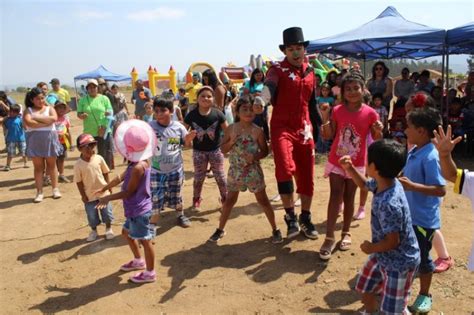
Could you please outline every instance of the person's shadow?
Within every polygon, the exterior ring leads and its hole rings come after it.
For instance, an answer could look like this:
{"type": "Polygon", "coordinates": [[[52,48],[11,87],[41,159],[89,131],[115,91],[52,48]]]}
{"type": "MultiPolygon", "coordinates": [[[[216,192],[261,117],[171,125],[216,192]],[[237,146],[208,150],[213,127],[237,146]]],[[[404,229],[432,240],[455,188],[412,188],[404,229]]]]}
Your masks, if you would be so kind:
{"type": "Polygon", "coordinates": [[[348,288],[347,290],[336,290],[328,292],[324,297],[325,302],[328,306],[328,310],[321,307],[315,307],[308,310],[308,312],[312,313],[321,314],[358,314],[358,312],[349,310],[343,308],[356,302],[360,301],[360,294],[355,291],[355,287],[357,278],[357,274],[347,282],[348,288]]]}
{"type": "MultiPolygon", "coordinates": [[[[277,280],[286,272],[300,273],[306,273],[314,270],[314,264],[310,263],[316,259],[316,253],[308,251],[300,251],[292,253],[290,248],[283,248],[285,243],[274,245],[269,242],[268,239],[258,239],[238,244],[231,244],[219,246],[213,243],[208,242],[191,249],[171,254],[167,256],[162,260],[161,265],[170,267],[168,271],[168,276],[172,278],[171,287],[160,299],[160,303],[164,303],[174,297],[182,290],[186,288],[185,281],[192,279],[199,275],[202,271],[220,267],[235,269],[243,269],[259,263],[266,258],[271,257],[275,257],[275,259],[246,272],[254,281],[258,282],[265,283],[277,280]],[[302,259],[309,263],[301,264],[302,259]]],[[[316,267],[315,274],[307,278],[307,282],[314,282],[318,275],[324,271],[325,265],[316,267]]]]}
{"type": "Polygon", "coordinates": [[[62,292],[67,294],[65,295],[50,297],[40,304],[32,306],[29,310],[38,310],[42,312],[51,314],[63,311],[71,311],[95,301],[108,296],[127,289],[132,289],[139,286],[134,286],[128,283],[120,283],[122,272],[117,271],[88,285],[76,288],[62,288],[55,286],[47,286],[46,289],[49,292],[62,292]]]}
{"type": "Polygon", "coordinates": [[[127,245],[123,237],[117,236],[111,240],[107,240],[101,239],[87,244],[83,238],[72,240],[67,240],[58,244],[53,245],[49,247],[44,248],[37,251],[23,254],[16,259],[24,264],[29,264],[34,262],[38,260],[43,256],[48,254],[52,254],[68,250],[78,246],[81,246],[74,254],[66,258],[61,260],[61,262],[67,261],[72,259],[76,259],[80,256],[91,255],[99,252],[108,248],[117,247],[127,245]]]}

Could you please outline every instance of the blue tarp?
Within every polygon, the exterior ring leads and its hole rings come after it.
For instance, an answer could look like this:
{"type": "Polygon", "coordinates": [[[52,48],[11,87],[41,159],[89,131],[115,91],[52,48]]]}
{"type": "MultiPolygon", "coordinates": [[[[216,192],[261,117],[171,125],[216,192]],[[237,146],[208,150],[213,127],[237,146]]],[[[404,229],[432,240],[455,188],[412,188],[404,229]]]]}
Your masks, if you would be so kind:
{"type": "Polygon", "coordinates": [[[447,31],[447,35],[446,39],[448,47],[449,54],[474,54],[474,22],[469,23],[464,25],[447,31]]]}
{"type": "Polygon", "coordinates": [[[104,66],[100,65],[98,68],[92,71],[74,77],[74,80],[82,80],[93,79],[102,78],[107,81],[112,81],[116,82],[123,81],[129,81],[131,80],[131,76],[127,75],[121,75],[113,73],[107,70],[104,66]]]}
{"type": "Polygon", "coordinates": [[[307,49],[308,53],[316,53],[331,54],[369,60],[376,59],[407,58],[419,59],[443,54],[446,34],[446,30],[433,28],[406,20],[394,7],[389,6],[375,19],[353,30],[329,37],[311,41],[307,49]]]}

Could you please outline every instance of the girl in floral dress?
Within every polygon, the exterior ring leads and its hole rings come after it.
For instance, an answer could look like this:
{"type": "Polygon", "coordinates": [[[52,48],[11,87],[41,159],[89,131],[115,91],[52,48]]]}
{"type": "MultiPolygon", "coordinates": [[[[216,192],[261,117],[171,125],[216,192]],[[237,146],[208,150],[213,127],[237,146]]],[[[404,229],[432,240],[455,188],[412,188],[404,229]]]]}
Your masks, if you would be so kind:
{"type": "Polygon", "coordinates": [[[256,196],[257,201],[263,209],[272,228],[272,243],[282,243],[282,236],[280,231],[276,226],[274,213],[265,189],[264,175],[259,161],[268,155],[268,147],[262,129],[252,123],[255,116],[253,109],[253,97],[249,96],[244,96],[237,101],[236,111],[238,115],[237,122],[226,128],[221,148],[222,153],[229,153],[229,157],[230,167],[228,172],[227,185],[228,192],[227,197],[222,207],[222,211],[220,219],[219,227],[210,238],[209,241],[216,242],[225,235],[224,227],[229,217],[231,211],[237,201],[240,191],[246,191],[247,189],[256,196]]]}

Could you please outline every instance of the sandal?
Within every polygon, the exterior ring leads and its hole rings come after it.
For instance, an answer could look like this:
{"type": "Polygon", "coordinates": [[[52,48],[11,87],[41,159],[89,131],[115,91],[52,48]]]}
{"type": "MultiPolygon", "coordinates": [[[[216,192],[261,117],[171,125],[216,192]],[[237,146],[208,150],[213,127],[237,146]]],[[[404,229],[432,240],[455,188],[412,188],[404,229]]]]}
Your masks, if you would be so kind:
{"type": "Polygon", "coordinates": [[[344,251],[345,251],[349,250],[352,244],[351,237],[351,233],[349,232],[342,232],[341,235],[342,237],[339,246],[339,250],[344,251]]]}
{"type": "Polygon", "coordinates": [[[336,247],[336,242],[334,238],[332,237],[327,237],[327,235],[323,243],[323,244],[320,249],[319,254],[320,259],[325,261],[329,260],[332,254],[332,253],[336,247]],[[328,247],[327,244],[330,243],[330,244],[328,247]],[[326,247],[325,245],[326,243],[326,247]]]}

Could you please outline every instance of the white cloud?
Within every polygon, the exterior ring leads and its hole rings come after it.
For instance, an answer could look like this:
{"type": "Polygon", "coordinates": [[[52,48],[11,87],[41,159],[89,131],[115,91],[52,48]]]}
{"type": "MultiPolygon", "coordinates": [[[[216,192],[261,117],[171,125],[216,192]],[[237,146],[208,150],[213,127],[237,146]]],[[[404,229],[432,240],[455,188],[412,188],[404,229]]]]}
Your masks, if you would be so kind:
{"type": "Polygon", "coordinates": [[[186,15],[183,10],[166,7],[160,7],[155,9],[138,11],[130,13],[127,16],[128,19],[136,21],[149,21],[171,19],[177,19],[181,18],[186,15]]]}
{"type": "Polygon", "coordinates": [[[52,27],[55,27],[63,25],[63,23],[53,19],[53,18],[48,17],[50,18],[42,18],[37,20],[37,23],[41,25],[52,27]]]}
{"type": "Polygon", "coordinates": [[[103,19],[107,18],[111,16],[111,13],[91,10],[85,11],[87,10],[82,10],[77,13],[77,15],[80,19],[84,21],[96,19],[103,19]]]}

